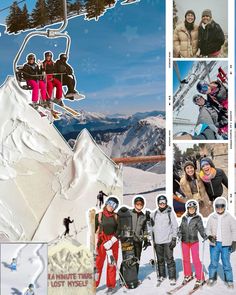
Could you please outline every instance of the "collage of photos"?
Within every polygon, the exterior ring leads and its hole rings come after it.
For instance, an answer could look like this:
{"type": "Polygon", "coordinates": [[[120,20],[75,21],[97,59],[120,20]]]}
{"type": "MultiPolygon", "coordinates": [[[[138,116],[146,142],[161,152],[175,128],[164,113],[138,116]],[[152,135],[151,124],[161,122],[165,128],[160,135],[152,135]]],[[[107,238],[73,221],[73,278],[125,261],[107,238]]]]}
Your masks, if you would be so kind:
{"type": "Polygon", "coordinates": [[[235,168],[233,133],[233,114],[234,40],[232,29],[235,24],[235,0],[162,0],[5,0],[0,3],[0,82],[0,295],[107,295],[128,293],[138,295],[169,294],[208,295],[234,294],[236,285],[236,211],[232,185],[235,168]]]}

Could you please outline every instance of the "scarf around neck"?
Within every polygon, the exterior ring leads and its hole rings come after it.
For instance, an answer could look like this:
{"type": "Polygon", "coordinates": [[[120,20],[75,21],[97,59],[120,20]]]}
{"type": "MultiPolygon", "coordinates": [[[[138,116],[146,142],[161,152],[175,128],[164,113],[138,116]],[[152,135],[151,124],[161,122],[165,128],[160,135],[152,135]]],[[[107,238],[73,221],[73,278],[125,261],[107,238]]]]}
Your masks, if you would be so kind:
{"type": "Polygon", "coordinates": [[[200,171],[199,175],[203,182],[211,182],[211,181],[216,175],[216,169],[212,167],[210,169],[210,174],[208,175],[204,174],[203,170],[200,171]]]}

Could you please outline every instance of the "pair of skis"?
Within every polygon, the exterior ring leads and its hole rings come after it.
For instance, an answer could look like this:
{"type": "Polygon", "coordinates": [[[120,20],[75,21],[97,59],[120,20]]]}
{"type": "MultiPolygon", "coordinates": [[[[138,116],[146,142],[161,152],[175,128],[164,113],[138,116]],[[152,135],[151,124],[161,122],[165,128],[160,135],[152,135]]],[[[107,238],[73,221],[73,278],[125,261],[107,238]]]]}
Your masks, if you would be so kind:
{"type": "MultiPolygon", "coordinates": [[[[186,286],[191,282],[192,282],[194,278],[192,278],[192,279],[187,282],[187,283],[179,285],[180,286],[177,286],[173,289],[167,292],[167,294],[171,295],[174,294],[179,291],[186,286]]],[[[188,295],[190,295],[194,294],[197,290],[201,289],[206,282],[203,282],[202,284],[198,286],[193,288],[193,289],[188,292],[188,295]]]]}

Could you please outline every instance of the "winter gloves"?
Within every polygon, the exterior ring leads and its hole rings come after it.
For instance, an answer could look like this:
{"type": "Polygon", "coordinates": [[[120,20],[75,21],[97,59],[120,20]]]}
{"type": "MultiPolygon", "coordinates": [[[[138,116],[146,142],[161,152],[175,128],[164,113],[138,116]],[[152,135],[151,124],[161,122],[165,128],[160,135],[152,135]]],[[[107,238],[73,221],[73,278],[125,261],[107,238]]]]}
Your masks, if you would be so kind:
{"type": "Polygon", "coordinates": [[[233,253],[236,249],[236,241],[233,241],[231,245],[231,253],[233,253]]]}
{"type": "Polygon", "coordinates": [[[117,239],[114,235],[111,239],[104,243],[104,245],[103,245],[106,250],[109,250],[117,240],[117,239]]]}
{"type": "Polygon", "coordinates": [[[173,250],[175,248],[176,244],[176,238],[173,237],[169,245],[170,250],[173,250]]]}
{"type": "Polygon", "coordinates": [[[143,245],[143,250],[144,250],[148,249],[146,248],[152,245],[151,244],[149,240],[147,239],[145,239],[143,245]]]}
{"type": "Polygon", "coordinates": [[[216,237],[211,235],[209,235],[208,238],[211,243],[216,244],[216,237]]]}

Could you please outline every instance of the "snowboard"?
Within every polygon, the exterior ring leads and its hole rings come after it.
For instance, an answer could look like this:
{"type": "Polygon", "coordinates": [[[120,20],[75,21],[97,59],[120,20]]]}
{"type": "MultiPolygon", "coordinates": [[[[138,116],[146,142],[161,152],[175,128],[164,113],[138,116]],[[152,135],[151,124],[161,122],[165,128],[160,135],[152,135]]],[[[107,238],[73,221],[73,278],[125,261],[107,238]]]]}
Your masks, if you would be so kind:
{"type": "Polygon", "coordinates": [[[133,241],[134,236],[132,226],[132,217],[128,208],[122,206],[117,213],[118,215],[118,233],[120,240],[121,244],[122,256],[122,261],[120,271],[123,277],[125,282],[128,289],[132,289],[137,288],[139,284],[137,270],[137,263],[139,263],[138,259],[135,257],[134,240],[133,241]]]}

